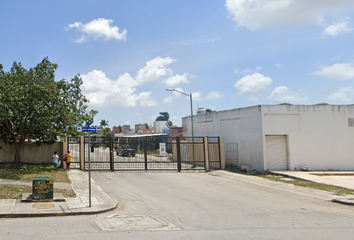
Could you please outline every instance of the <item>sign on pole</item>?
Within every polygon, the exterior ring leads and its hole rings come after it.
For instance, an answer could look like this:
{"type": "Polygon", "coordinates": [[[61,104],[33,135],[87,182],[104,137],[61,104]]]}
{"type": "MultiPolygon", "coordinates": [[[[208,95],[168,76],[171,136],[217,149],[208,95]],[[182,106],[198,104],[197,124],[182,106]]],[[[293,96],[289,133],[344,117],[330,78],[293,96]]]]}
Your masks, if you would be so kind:
{"type": "MultiPolygon", "coordinates": [[[[77,127],[77,131],[80,132],[88,132],[88,146],[91,146],[90,133],[93,132],[95,132],[94,133],[98,131],[98,128],[96,127],[90,127],[90,126],[93,122],[93,118],[92,118],[87,122],[86,122],[85,126],[79,127],[77,127]]],[[[89,167],[88,171],[89,183],[89,207],[91,207],[91,168],[90,151],[90,147],[88,147],[88,157],[89,167]]]]}
{"type": "Polygon", "coordinates": [[[100,131],[99,127],[88,127],[85,126],[81,127],[77,127],[77,131],[80,132],[95,132],[100,131]]]}
{"type": "Polygon", "coordinates": [[[90,120],[86,122],[85,127],[89,127],[93,122],[93,118],[90,119],[90,120]]]}

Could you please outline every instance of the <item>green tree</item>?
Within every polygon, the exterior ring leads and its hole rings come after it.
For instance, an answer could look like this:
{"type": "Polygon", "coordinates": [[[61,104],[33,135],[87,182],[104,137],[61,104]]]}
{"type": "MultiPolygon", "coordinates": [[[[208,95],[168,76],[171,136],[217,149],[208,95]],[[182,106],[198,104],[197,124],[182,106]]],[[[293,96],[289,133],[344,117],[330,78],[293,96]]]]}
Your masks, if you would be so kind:
{"type": "Polygon", "coordinates": [[[150,130],[151,129],[151,125],[148,125],[148,123],[145,123],[145,126],[147,130],[150,130]]]}
{"type": "Polygon", "coordinates": [[[25,69],[21,63],[14,62],[9,72],[5,72],[0,64],[0,140],[7,142],[12,142],[15,146],[15,150],[14,163],[20,163],[21,159],[22,147],[26,140],[34,140],[38,142],[54,142],[58,136],[77,135],[76,131],[76,127],[84,124],[89,118],[94,116],[98,111],[92,110],[86,114],[87,104],[88,101],[82,93],[80,87],[83,83],[80,75],[76,75],[69,82],[64,79],[55,82],[55,71],[58,67],[57,64],[51,63],[46,56],[42,61],[33,68],[25,69]]]}
{"type": "Polygon", "coordinates": [[[119,125],[119,133],[122,133],[122,127],[123,126],[119,125]]]}
{"type": "Polygon", "coordinates": [[[110,137],[111,135],[111,129],[109,127],[105,127],[107,128],[104,128],[103,133],[105,137],[110,137]]]}
{"type": "Polygon", "coordinates": [[[159,112],[160,116],[157,117],[155,121],[167,121],[167,123],[170,127],[171,126],[173,125],[172,121],[169,120],[169,113],[167,112],[159,112]]]}
{"type": "Polygon", "coordinates": [[[104,119],[102,119],[100,123],[100,125],[104,127],[108,126],[108,121],[107,121],[104,119]]]}
{"type": "Polygon", "coordinates": [[[207,110],[206,108],[206,113],[208,113],[217,112],[214,110],[212,110],[208,108],[207,110]]]}

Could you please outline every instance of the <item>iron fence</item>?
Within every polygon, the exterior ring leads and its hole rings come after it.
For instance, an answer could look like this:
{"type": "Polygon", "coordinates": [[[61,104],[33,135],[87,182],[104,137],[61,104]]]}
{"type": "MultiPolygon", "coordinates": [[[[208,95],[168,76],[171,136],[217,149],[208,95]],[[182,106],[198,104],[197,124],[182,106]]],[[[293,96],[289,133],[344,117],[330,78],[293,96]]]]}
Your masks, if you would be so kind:
{"type": "Polygon", "coordinates": [[[67,144],[68,142],[68,147],[67,149],[69,150],[73,157],[71,160],[70,167],[72,169],[79,169],[81,168],[80,161],[81,157],[80,144],[80,138],[70,137],[68,137],[68,139],[67,144]]]}
{"type": "Polygon", "coordinates": [[[69,149],[73,151],[74,159],[79,159],[78,153],[84,155],[84,169],[99,170],[122,171],[177,171],[206,170],[205,155],[209,153],[210,165],[211,169],[220,169],[220,144],[218,138],[208,138],[208,143],[209,149],[208,153],[205,152],[205,137],[177,137],[173,138],[164,136],[157,136],[155,137],[118,137],[120,138],[91,137],[89,146],[88,141],[88,137],[84,137],[84,153],[80,153],[79,149],[78,142],[73,139],[69,139],[69,149]],[[134,151],[134,155],[123,156],[116,150],[123,145],[128,147],[134,151]],[[87,155],[90,154],[90,162],[87,155]]]}

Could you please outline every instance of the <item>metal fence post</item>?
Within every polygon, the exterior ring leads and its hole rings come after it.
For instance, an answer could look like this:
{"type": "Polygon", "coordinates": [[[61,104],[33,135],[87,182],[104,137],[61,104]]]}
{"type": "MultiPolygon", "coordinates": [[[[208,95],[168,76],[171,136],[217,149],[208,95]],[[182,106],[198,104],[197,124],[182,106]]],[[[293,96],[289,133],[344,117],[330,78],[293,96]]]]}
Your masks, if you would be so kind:
{"type": "Polygon", "coordinates": [[[221,155],[222,157],[221,153],[220,138],[221,137],[216,138],[218,139],[218,144],[219,158],[219,164],[220,168],[218,169],[223,169],[222,166],[222,159],[221,155]]]}
{"type": "Polygon", "coordinates": [[[113,173],[114,169],[114,160],[113,145],[113,139],[111,136],[109,139],[109,144],[110,160],[110,169],[113,173]]]}
{"type": "Polygon", "coordinates": [[[147,142],[146,138],[143,138],[144,144],[144,155],[145,167],[145,171],[149,170],[148,169],[147,160],[147,142]]]}
{"type": "Polygon", "coordinates": [[[177,156],[177,166],[178,172],[181,172],[181,167],[182,169],[181,162],[181,154],[180,141],[180,137],[177,136],[176,139],[177,156]]]}
{"type": "Polygon", "coordinates": [[[204,167],[205,171],[209,172],[210,171],[210,167],[209,150],[209,141],[208,137],[204,137],[203,139],[203,143],[204,159],[204,167]]]}

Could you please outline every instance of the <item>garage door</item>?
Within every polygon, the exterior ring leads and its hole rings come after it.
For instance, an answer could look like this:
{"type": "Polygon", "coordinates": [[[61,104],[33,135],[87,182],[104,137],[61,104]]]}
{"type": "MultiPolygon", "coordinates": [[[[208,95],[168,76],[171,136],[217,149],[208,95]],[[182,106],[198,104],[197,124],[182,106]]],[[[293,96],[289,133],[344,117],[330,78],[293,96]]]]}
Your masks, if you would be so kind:
{"type": "Polygon", "coordinates": [[[266,136],[266,169],[271,170],[288,170],[287,148],[287,146],[286,135],[275,135],[271,136],[270,135],[266,136]]]}

